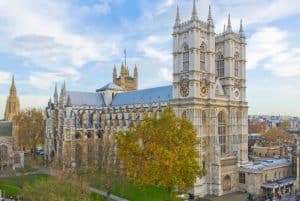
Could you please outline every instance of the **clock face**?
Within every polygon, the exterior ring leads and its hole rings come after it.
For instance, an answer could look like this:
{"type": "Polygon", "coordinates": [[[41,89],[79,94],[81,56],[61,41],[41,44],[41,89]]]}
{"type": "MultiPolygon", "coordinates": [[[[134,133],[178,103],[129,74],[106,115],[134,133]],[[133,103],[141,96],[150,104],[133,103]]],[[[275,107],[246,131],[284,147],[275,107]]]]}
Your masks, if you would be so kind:
{"type": "Polygon", "coordinates": [[[180,83],[180,93],[182,97],[187,97],[189,94],[189,83],[188,79],[182,79],[180,83]]]}
{"type": "Polygon", "coordinates": [[[203,96],[204,97],[208,95],[208,87],[204,86],[203,87],[202,86],[200,90],[201,92],[201,96],[203,96]]]}
{"type": "Polygon", "coordinates": [[[238,89],[236,90],[235,90],[234,94],[235,98],[237,98],[238,99],[240,95],[240,93],[238,89]]]}

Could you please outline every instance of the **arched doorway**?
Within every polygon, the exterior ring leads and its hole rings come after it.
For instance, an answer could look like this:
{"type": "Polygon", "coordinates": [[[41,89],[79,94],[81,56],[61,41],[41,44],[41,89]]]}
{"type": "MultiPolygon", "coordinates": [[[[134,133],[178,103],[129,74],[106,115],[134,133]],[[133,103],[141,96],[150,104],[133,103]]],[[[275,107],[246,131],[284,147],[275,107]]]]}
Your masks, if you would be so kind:
{"type": "Polygon", "coordinates": [[[222,184],[223,188],[223,191],[231,191],[231,187],[232,189],[231,184],[231,177],[228,175],[226,175],[223,180],[223,186],[222,184]]]}

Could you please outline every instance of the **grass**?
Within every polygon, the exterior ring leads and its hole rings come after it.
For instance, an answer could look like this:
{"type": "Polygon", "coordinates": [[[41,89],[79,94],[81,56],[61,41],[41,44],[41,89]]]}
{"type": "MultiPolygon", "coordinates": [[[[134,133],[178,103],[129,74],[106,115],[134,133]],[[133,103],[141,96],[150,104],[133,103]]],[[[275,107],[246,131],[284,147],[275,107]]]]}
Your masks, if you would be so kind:
{"type": "Polygon", "coordinates": [[[36,175],[30,175],[15,177],[17,176],[12,177],[2,178],[0,180],[0,189],[5,192],[8,197],[16,197],[18,196],[21,189],[25,182],[26,183],[31,183],[39,179],[46,179],[50,176],[42,174],[38,174],[36,175]]]}
{"type": "MultiPolygon", "coordinates": [[[[160,201],[168,199],[169,195],[167,191],[164,189],[154,186],[149,185],[142,187],[142,188],[132,183],[133,182],[126,181],[125,180],[123,184],[118,180],[120,179],[116,178],[116,184],[112,192],[112,193],[116,195],[127,199],[131,201],[160,201]]],[[[89,185],[95,188],[97,188],[105,191],[105,190],[102,183],[100,179],[96,179],[101,177],[101,173],[96,173],[92,174],[86,174],[82,176],[88,181],[89,185]]]]}
{"type": "MultiPolygon", "coordinates": [[[[4,190],[7,197],[12,197],[16,198],[19,195],[22,188],[25,183],[32,183],[38,180],[43,179],[47,179],[51,177],[49,175],[41,174],[37,174],[35,175],[30,175],[15,177],[1,178],[0,181],[0,188],[3,192],[4,190]]],[[[103,197],[95,193],[91,193],[90,196],[90,201],[104,201],[107,200],[103,197]]]]}

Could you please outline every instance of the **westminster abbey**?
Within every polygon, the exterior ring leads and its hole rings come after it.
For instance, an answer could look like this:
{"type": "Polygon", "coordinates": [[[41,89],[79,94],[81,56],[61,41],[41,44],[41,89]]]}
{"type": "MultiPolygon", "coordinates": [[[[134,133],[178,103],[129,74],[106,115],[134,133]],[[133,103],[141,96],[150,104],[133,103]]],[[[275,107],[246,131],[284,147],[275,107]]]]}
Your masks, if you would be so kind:
{"type": "Polygon", "coordinates": [[[103,137],[119,131],[125,131],[143,121],[146,116],[159,116],[166,106],[172,106],[178,116],[185,116],[191,120],[197,130],[197,134],[201,141],[199,148],[199,162],[207,171],[206,177],[198,178],[192,191],[196,196],[203,196],[208,194],[221,195],[239,190],[239,169],[248,162],[248,104],[246,100],[246,44],[243,26],[241,21],[238,34],[233,31],[229,14],[227,25],[222,33],[216,33],[210,6],[207,20],[202,20],[198,17],[196,4],[194,0],[190,19],[181,22],[180,13],[178,7],[175,23],[173,27],[173,80],[172,85],[138,90],[138,70],[137,66],[131,76],[128,66],[122,65],[120,76],[117,76],[117,68],[113,70],[112,82],[93,92],[87,92],[69,91],[64,82],[59,95],[56,87],[53,99],[49,101],[46,111],[45,157],[49,162],[55,158],[59,158],[65,168],[73,168],[79,165],[88,164],[87,151],[92,148],[88,142],[96,142],[103,137]]]}

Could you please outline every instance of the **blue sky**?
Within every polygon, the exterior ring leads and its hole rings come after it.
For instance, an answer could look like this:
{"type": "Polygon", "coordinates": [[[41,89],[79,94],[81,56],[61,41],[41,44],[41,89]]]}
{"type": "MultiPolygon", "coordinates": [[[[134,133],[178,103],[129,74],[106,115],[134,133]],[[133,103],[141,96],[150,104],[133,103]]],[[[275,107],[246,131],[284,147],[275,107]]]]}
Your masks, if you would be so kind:
{"type": "MultiPolygon", "coordinates": [[[[0,118],[2,117],[11,77],[14,73],[22,108],[46,105],[48,99],[53,93],[55,83],[61,84],[66,79],[68,90],[93,91],[111,81],[112,70],[114,63],[119,67],[123,60],[123,49],[127,48],[128,60],[131,71],[136,63],[140,71],[139,88],[144,88],[172,84],[172,38],[171,34],[175,19],[176,5],[180,7],[181,20],[187,20],[191,17],[192,0],[142,0],[138,1],[130,0],[58,0],[45,1],[29,0],[0,0],[0,118]]],[[[211,3],[217,33],[222,31],[224,25],[227,21],[227,14],[231,13],[233,27],[237,32],[239,25],[239,20],[243,18],[247,39],[247,95],[250,108],[249,114],[271,114],[294,115],[300,116],[300,95],[299,91],[300,83],[300,22],[300,0],[197,0],[197,6],[198,14],[202,21],[207,19],[208,7],[211,3]]]]}

